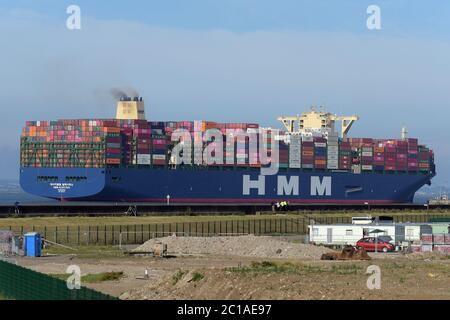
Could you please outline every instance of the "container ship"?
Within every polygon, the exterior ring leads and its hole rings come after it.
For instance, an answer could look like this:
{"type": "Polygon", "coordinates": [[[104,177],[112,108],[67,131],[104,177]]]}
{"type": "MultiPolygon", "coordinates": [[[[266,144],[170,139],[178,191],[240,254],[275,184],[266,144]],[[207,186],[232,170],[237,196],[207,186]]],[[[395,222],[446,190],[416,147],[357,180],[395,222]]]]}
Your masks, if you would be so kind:
{"type": "Polygon", "coordinates": [[[426,184],[430,184],[435,173],[434,152],[414,138],[408,138],[404,128],[399,139],[354,138],[347,135],[357,116],[338,116],[314,107],[298,116],[279,116],[282,129],[265,128],[255,123],[224,123],[209,121],[146,121],[142,97],[130,97],[123,95],[117,103],[116,119],[77,119],[50,121],[28,121],[22,129],[20,152],[20,183],[23,190],[34,195],[65,201],[89,201],[222,204],[231,203],[263,204],[283,200],[292,203],[363,204],[412,203],[416,191],[426,184]],[[267,170],[275,164],[276,170],[267,170]],[[257,141],[250,142],[254,136],[257,141]]]}

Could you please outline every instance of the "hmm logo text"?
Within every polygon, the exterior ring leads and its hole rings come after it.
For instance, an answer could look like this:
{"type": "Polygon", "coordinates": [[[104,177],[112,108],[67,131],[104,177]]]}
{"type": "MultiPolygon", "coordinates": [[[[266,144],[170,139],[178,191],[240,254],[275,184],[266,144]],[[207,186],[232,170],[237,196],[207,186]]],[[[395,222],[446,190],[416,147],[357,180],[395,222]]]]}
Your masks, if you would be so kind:
{"type": "MultiPolygon", "coordinates": [[[[277,175],[277,195],[283,196],[285,195],[298,196],[300,191],[300,182],[299,176],[293,176],[277,175]]],[[[332,190],[332,180],[330,176],[318,177],[320,176],[310,176],[310,196],[331,196],[332,190]]],[[[266,175],[259,175],[257,179],[252,180],[250,175],[243,175],[243,195],[250,195],[252,190],[256,190],[258,195],[266,195],[266,175]]]]}

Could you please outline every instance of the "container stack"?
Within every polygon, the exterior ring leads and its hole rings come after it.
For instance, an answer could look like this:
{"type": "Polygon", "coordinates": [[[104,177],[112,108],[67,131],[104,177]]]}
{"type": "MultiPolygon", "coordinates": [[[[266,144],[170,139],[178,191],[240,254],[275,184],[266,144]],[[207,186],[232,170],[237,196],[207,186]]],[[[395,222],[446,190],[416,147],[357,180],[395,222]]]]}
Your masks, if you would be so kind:
{"type": "Polygon", "coordinates": [[[361,170],[364,171],[372,171],[373,169],[373,159],[374,161],[373,152],[373,147],[371,146],[362,146],[360,150],[360,156],[361,170]]]}
{"type": "MultiPolygon", "coordinates": [[[[172,133],[179,128],[189,132],[193,138],[190,154],[182,157],[191,159],[194,165],[206,165],[203,156],[203,149],[208,146],[217,149],[223,143],[224,158],[222,166],[261,167],[259,156],[260,152],[265,152],[271,159],[273,149],[270,130],[261,129],[258,124],[248,123],[223,123],[208,121],[184,121],[150,122],[143,120],[124,120],[108,119],[85,120],[28,121],[22,131],[21,144],[21,166],[30,167],[101,168],[107,166],[149,165],[162,166],[169,164],[168,155],[177,142],[171,142],[172,133]],[[218,129],[223,135],[223,141],[204,141],[205,130],[218,129]],[[259,149],[252,153],[249,136],[254,139],[259,149]],[[236,139],[238,131],[247,135],[246,140],[236,139]],[[201,145],[202,149],[192,155],[194,146],[201,145]],[[227,134],[234,131],[233,139],[227,139],[227,134]],[[261,140],[261,134],[267,138],[261,140]]],[[[433,161],[433,151],[422,145],[418,145],[418,140],[412,138],[401,140],[392,139],[386,140],[376,140],[368,138],[350,138],[346,141],[340,141],[337,134],[328,133],[327,137],[310,135],[287,135],[282,132],[275,138],[275,143],[279,144],[279,168],[330,170],[343,170],[350,171],[352,167],[356,170],[377,172],[394,171],[414,172],[419,171],[426,173],[430,171],[433,161]]]]}
{"type": "Polygon", "coordinates": [[[339,142],[337,134],[335,135],[328,135],[327,147],[327,169],[333,170],[334,169],[339,169],[339,142]]]}
{"type": "Polygon", "coordinates": [[[302,143],[301,150],[302,154],[301,161],[302,168],[309,169],[313,169],[314,167],[314,144],[313,137],[309,136],[306,136],[302,138],[302,143]]]}
{"type": "MultiPolygon", "coordinates": [[[[143,165],[151,165],[151,128],[148,122],[140,120],[136,120],[132,128],[132,142],[134,142],[133,151],[131,154],[131,157],[128,157],[128,150],[126,150],[126,159],[132,159],[132,164],[143,165]]],[[[128,139],[126,144],[127,148],[130,142],[129,137],[129,132],[130,128],[122,129],[122,133],[126,135],[128,139]]]]}
{"type": "Polygon", "coordinates": [[[108,133],[105,125],[102,120],[60,120],[56,121],[28,121],[22,131],[21,144],[21,165],[25,167],[64,167],[73,168],[77,167],[88,168],[99,168],[105,166],[106,137],[108,133]]]}
{"type": "Polygon", "coordinates": [[[403,140],[398,140],[396,141],[397,149],[397,160],[396,167],[397,171],[407,171],[408,167],[408,142],[403,140]]]}
{"type": "Polygon", "coordinates": [[[167,135],[164,134],[162,135],[155,133],[161,130],[164,132],[165,127],[164,122],[153,122],[151,125],[151,151],[152,157],[151,161],[153,165],[158,166],[165,166],[167,163],[168,146],[168,142],[167,135]]]}
{"type": "Polygon", "coordinates": [[[352,157],[351,144],[348,142],[342,142],[340,143],[339,154],[339,169],[342,170],[350,170],[352,157]]]}
{"type": "Polygon", "coordinates": [[[120,128],[116,127],[106,127],[104,128],[106,136],[105,140],[106,144],[106,156],[105,161],[107,165],[120,165],[122,161],[122,139],[120,131],[120,128]]]}
{"type": "Polygon", "coordinates": [[[283,141],[279,141],[279,168],[288,168],[289,166],[289,146],[283,141]]]}
{"type": "Polygon", "coordinates": [[[326,163],[327,157],[327,141],[325,138],[321,137],[314,137],[314,168],[317,169],[326,169],[327,165],[326,163]]]}
{"type": "Polygon", "coordinates": [[[301,136],[299,135],[293,135],[290,137],[289,158],[289,168],[301,168],[301,136]]]}
{"type": "Polygon", "coordinates": [[[376,171],[384,171],[385,165],[385,149],[383,145],[381,143],[373,148],[374,152],[373,163],[373,169],[376,171]]]}
{"type": "Polygon", "coordinates": [[[396,146],[394,142],[392,141],[386,141],[385,146],[384,144],[385,154],[385,170],[388,171],[395,171],[396,169],[396,159],[397,161],[396,154],[396,146]]]}
{"type": "Polygon", "coordinates": [[[429,171],[430,167],[429,168],[430,156],[430,151],[427,147],[418,145],[419,166],[419,170],[422,171],[429,171]]]}
{"type": "Polygon", "coordinates": [[[408,141],[408,171],[418,171],[418,141],[417,139],[409,138],[408,141]]]}

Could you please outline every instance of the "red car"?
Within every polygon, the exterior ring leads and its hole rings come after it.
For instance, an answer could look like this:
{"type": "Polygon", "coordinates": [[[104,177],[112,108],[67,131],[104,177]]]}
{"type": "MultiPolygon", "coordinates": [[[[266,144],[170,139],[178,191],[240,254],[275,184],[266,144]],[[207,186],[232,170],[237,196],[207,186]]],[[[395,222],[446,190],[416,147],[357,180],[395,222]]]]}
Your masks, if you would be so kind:
{"type": "Polygon", "coordinates": [[[367,237],[360,239],[355,245],[359,248],[363,248],[367,251],[379,251],[386,252],[393,251],[395,247],[394,246],[394,245],[384,240],[378,238],[378,239],[374,237],[367,237]]]}

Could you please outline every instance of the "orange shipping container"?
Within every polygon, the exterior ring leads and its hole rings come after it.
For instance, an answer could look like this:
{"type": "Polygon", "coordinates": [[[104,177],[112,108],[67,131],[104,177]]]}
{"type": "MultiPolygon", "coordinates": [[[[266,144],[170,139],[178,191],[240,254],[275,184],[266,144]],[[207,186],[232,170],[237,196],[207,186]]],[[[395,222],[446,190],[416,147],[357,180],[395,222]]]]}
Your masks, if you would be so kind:
{"type": "Polygon", "coordinates": [[[120,133],[120,128],[116,127],[104,127],[104,132],[107,133],[120,133]]]}
{"type": "Polygon", "coordinates": [[[106,159],[106,163],[109,164],[120,164],[121,162],[121,160],[119,159],[114,159],[108,158],[110,159],[106,159]]]}

